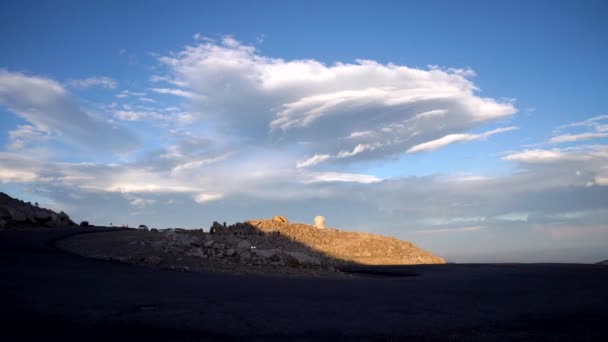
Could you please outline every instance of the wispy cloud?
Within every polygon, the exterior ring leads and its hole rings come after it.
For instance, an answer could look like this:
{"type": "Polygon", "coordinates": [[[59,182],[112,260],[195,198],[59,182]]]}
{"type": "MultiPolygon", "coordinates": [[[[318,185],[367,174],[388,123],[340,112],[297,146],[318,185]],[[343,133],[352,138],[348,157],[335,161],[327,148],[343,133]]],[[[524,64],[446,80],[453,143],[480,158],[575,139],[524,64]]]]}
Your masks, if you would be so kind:
{"type": "Polygon", "coordinates": [[[518,127],[510,126],[512,127],[508,127],[500,128],[482,133],[478,134],[453,134],[447,135],[441,138],[420,144],[414,146],[407,150],[408,153],[422,152],[426,152],[435,150],[446,146],[453,143],[478,140],[482,140],[487,138],[492,135],[505,132],[512,131],[518,129],[518,127]]]}
{"type": "Polygon", "coordinates": [[[415,233],[420,234],[433,234],[454,233],[459,233],[472,232],[479,231],[485,228],[486,227],[480,226],[468,226],[470,227],[450,228],[432,229],[420,230],[416,230],[415,233]]]}
{"type": "Polygon", "coordinates": [[[173,88],[150,88],[151,91],[162,94],[167,94],[182,97],[189,98],[193,98],[194,94],[190,92],[181,89],[173,88]]]}
{"type": "Polygon", "coordinates": [[[79,79],[75,80],[72,80],[67,83],[69,86],[77,88],[84,89],[92,87],[100,87],[108,89],[116,89],[118,84],[116,81],[108,77],[90,77],[88,78],[79,79]]]}
{"type": "Polygon", "coordinates": [[[217,193],[198,193],[200,194],[196,194],[193,198],[195,202],[201,204],[212,201],[218,200],[224,197],[222,196],[224,195],[217,193]]]}
{"type": "Polygon", "coordinates": [[[575,142],[593,139],[605,138],[608,137],[608,133],[601,133],[585,132],[587,133],[573,134],[565,134],[552,137],[549,141],[549,143],[554,144],[564,143],[569,142],[575,142]]]}
{"type": "Polygon", "coordinates": [[[350,173],[330,172],[316,172],[305,175],[304,183],[333,182],[351,182],[368,184],[383,181],[380,178],[370,175],[350,173]]]}

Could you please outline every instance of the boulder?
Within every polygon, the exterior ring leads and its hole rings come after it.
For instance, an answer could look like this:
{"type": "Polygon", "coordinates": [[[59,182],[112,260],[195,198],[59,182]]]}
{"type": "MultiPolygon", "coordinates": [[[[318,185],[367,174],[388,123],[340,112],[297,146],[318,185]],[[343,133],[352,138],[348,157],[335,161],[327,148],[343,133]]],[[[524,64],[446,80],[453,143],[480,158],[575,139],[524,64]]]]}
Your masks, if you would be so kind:
{"type": "Polygon", "coordinates": [[[250,250],[252,245],[251,244],[248,240],[243,240],[239,242],[237,246],[237,249],[242,250],[250,250]]]}
{"type": "Polygon", "coordinates": [[[20,208],[21,212],[26,216],[26,221],[28,221],[32,223],[36,223],[36,221],[34,217],[34,210],[31,208],[34,208],[30,205],[26,206],[24,206],[20,208]]]}
{"type": "Polygon", "coordinates": [[[163,246],[163,241],[159,240],[157,241],[155,241],[150,244],[150,246],[154,249],[161,249],[163,246]]]}
{"type": "Polygon", "coordinates": [[[205,255],[203,251],[199,248],[194,248],[190,250],[186,253],[186,254],[190,256],[199,257],[204,257],[205,255]]]}
{"type": "Polygon", "coordinates": [[[111,261],[115,261],[123,263],[127,262],[129,259],[128,257],[124,256],[115,256],[110,258],[111,261]]]}
{"type": "Polygon", "coordinates": [[[242,259],[247,260],[251,259],[251,251],[249,250],[245,250],[240,252],[239,257],[242,259]]]}
{"type": "Polygon", "coordinates": [[[12,218],[12,216],[11,212],[9,208],[4,206],[0,206],[0,219],[5,219],[7,220],[12,218]]]}
{"type": "Polygon", "coordinates": [[[224,227],[223,225],[216,221],[215,220],[210,228],[209,232],[212,234],[214,234],[222,231],[224,227]]]}
{"type": "Polygon", "coordinates": [[[274,216],[272,219],[272,221],[279,223],[289,223],[287,219],[283,216],[279,215],[278,216],[274,216]]]}
{"type": "Polygon", "coordinates": [[[11,218],[13,221],[22,222],[26,221],[28,219],[26,215],[21,211],[14,208],[9,208],[10,214],[11,214],[11,218]]]}
{"type": "Polygon", "coordinates": [[[267,259],[271,258],[281,252],[280,251],[279,249],[257,249],[255,250],[254,251],[255,255],[263,259],[267,259]]]}
{"type": "Polygon", "coordinates": [[[159,265],[162,261],[162,258],[158,257],[159,256],[150,255],[152,256],[147,256],[142,259],[142,263],[147,264],[145,265],[155,266],[159,265]]]}
{"type": "Polygon", "coordinates": [[[320,265],[321,263],[320,259],[302,252],[286,252],[286,254],[289,258],[293,258],[298,264],[303,265],[320,265]]]}
{"type": "Polygon", "coordinates": [[[47,210],[38,210],[33,213],[33,215],[35,220],[39,222],[46,222],[52,219],[51,213],[46,211],[47,210]]]}

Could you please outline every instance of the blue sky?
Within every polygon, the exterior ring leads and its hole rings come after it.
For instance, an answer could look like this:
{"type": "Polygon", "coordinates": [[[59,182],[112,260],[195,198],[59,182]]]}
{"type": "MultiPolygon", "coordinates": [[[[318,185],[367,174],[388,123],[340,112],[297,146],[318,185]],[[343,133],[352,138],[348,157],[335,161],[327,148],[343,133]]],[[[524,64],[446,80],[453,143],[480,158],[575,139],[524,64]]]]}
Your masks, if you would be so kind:
{"type": "Polygon", "coordinates": [[[320,213],[335,227],[382,233],[408,239],[455,261],[594,261],[608,241],[608,116],[604,99],[608,96],[608,7],[604,1],[555,1],[301,2],[150,2],[4,1],[0,7],[0,190],[68,212],[76,219],[88,219],[99,224],[120,223],[196,227],[218,220],[232,221],[282,214],[293,220],[307,222],[320,213]]]}

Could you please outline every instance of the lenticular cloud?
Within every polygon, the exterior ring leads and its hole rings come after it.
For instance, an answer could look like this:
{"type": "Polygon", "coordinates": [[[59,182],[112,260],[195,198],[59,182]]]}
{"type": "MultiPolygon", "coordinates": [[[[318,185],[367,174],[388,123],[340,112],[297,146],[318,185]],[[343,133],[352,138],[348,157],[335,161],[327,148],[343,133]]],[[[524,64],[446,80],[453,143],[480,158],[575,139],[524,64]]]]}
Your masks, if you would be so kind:
{"type": "Polygon", "coordinates": [[[182,91],[190,93],[198,114],[225,133],[256,142],[305,143],[309,157],[320,155],[328,156],[322,162],[383,158],[403,153],[415,146],[453,134],[462,134],[485,123],[512,115],[516,110],[512,103],[478,96],[478,89],[471,80],[475,73],[470,70],[431,67],[421,69],[366,60],[328,65],[312,59],[288,60],[264,56],[255,47],[243,44],[229,37],[219,42],[210,41],[186,47],[178,53],[160,58],[172,74],[169,80],[176,87],[173,92],[182,91]]]}

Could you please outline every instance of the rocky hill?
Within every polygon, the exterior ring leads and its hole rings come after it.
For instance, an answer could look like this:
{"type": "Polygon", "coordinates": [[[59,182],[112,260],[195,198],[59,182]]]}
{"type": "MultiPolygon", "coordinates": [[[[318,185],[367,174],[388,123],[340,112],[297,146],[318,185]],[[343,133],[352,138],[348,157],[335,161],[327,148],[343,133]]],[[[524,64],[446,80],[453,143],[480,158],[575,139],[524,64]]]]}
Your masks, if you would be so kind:
{"type": "Polygon", "coordinates": [[[133,229],[78,235],[61,242],[60,247],[77,254],[102,259],[148,266],[188,271],[216,271],[237,274],[258,274],[287,276],[346,277],[340,270],[345,266],[376,265],[444,264],[444,260],[405,241],[374,234],[344,231],[328,228],[318,228],[304,224],[291,224],[283,217],[278,216],[270,220],[254,220],[228,225],[214,222],[208,232],[201,230],[161,230],[133,229]]]}
{"type": "Polygon", "coordinates": [[[294,223],[290,223],[282,217],[276,217],[271,220],[251,220],[244,223],[262,232],[275,232],[282,237],[305,246],[311,249],[334,259],[358,264],[373,265],[445,264],[443,259],[419,248],[410,242],[380,235],[360,232],[344,231],[332,228],[320,229],[310,225],[294,223]]]}
{"type": "Polygon", "coordinates": [[[29,227],[62,227],[75,225],[75,223],[71,220],[67,214],[63,212],[57,213],[51,210],[39,207],[28,202],[16,199],[0,191],[0,228],[12,228],[29,227]]]}

